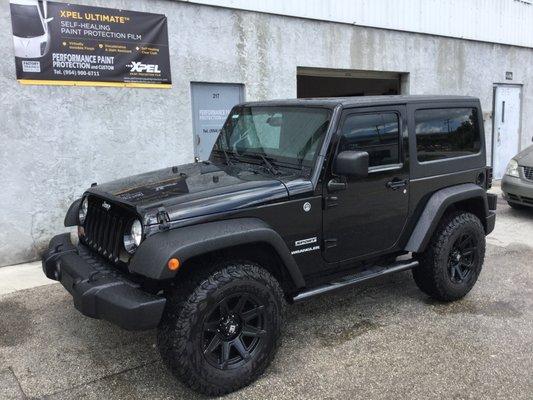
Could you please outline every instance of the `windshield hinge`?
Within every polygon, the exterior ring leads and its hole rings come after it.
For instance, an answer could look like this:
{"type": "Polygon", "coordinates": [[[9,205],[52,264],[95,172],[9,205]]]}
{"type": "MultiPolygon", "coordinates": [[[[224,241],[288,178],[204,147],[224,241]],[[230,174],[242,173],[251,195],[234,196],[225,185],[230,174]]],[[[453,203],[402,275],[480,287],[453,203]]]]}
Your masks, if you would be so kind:
{"type": "Polygon", "coordinates": [[[170,227],[170,219],[169,215],[165,209],[164,207],[159,207],[156,216],[160,231],[161,230],[168,230],[170,227]]]}

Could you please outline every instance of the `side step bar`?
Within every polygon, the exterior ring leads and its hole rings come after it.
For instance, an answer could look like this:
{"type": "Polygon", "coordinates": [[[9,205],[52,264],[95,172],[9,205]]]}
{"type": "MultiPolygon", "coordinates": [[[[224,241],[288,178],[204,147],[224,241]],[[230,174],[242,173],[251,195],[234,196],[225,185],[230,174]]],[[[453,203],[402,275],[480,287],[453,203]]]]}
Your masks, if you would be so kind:
{"type": "Polygon", "coordinates": [[[418,261],[409,260],[407,261],[398,261],[386,267],[374,267],[357,274],[344,277],[340,280],[323,285],[300,293],[293,298],[293,302],[299,302],[321,294],[333,291],[360,283],[377,277],[386,275],[411,269],[419,265],[418,261]]]}

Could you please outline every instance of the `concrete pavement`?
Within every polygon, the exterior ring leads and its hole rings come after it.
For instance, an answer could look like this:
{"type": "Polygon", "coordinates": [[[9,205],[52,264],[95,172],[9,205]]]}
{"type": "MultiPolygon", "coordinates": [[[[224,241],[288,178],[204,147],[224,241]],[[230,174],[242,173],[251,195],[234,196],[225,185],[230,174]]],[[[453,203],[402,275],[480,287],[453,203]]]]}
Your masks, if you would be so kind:
{"type": "Polygon", "coordinates": [[[42,262],[38,261],[37,262],[27,263],[0,268],[0,295],[11,293],[21,290],[45,285],[54,284],[55,282],[46,278],[42,272],[41,263],[42,262]]]}
{"type": "MultiPolygon", "coordinates": [[[[500,200],[496,231],[489,237],[485,267],[475,288],[464,300],[449,304],[434,302],[417,289],[409,272],[393,275],[368,284],[311,300],[288,308],[282,346],[273,364],[254,385],[226,397],[230,399],[268,398],[273,399],[346,398],[365,399],[432,398],[437,399],[532,399],[533,388],[533,212],[514,211],[500,200]]],[[[189,399],[202,398],[175,381],[162,365],[155,347],[155,332],[132,333],[123,331],[105,322],[85,318],[74,309],[70,297],[59,284],[52,284],[0,295],[0,399],[42,398],[51,399],[189,399]]]]}

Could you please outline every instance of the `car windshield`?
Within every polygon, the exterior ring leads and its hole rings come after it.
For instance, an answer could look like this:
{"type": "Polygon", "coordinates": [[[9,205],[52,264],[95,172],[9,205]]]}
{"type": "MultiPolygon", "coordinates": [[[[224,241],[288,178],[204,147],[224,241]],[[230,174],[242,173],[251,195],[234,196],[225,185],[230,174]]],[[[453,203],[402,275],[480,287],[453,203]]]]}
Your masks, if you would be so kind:
{"type": "Polygon", "coordinates": [[[11,10],[13,31],[13,35],[18,37],[27,38],[41,36],[45,33],[43,27],[40,15],[38,9],[38,5],[31,5],[11,4],[11,10]]]}
{"type": "Polygon", "coordinates": [[[312,167],[319,148],[322,143],[330,121],[331,111],[326,109],[305,107],[253,106],[246,107],[235,107],[230,114],[215,143],[213,150],[221,152],[238,157],[243,156],[257,157],[260,162],[266,159],[270,162],[287,166],[312,167]]]}

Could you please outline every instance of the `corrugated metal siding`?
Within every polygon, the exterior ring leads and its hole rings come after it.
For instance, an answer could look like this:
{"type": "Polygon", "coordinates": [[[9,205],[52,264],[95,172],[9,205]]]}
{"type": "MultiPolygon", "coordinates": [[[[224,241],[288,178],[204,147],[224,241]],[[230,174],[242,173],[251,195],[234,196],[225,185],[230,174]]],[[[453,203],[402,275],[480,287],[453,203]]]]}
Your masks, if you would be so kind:
{"type": "Polygon", "coordinates": [[[267,0],[194,0],[189,2],[232,8],[315,19],[406,31],[416,32],[529,47],[533,47],[533,5],[531,0],[267,0]]]}

